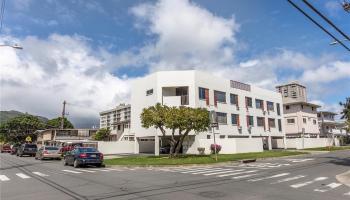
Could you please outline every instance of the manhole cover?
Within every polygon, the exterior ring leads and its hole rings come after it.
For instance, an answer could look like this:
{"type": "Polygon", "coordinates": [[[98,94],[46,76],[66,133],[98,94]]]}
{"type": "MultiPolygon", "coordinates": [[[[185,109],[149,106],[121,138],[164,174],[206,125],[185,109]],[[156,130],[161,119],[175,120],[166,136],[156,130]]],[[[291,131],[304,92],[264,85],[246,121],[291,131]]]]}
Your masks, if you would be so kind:
{"type": "Polygon", "coordinates": [[[215,191],[207,191],[203,192],[200,192],[199,195],[200,196],[213,199],[214,198],[218,198],[226,196],[224,193],[215,191]]]}

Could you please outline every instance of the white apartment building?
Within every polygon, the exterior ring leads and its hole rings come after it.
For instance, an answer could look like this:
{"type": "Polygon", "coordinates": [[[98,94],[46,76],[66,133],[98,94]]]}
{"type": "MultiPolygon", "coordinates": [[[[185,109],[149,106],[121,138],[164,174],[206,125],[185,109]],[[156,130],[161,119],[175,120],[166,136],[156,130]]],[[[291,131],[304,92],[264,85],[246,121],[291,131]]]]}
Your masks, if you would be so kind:
{"type": "Polygon", "coordinates": [[[349,134],[346,129],[347,129],[345,122],[341,121],[337,121],[335,120],[335,116],[338,114],[333,112],[327,111],[319,111],[317,114],[318,117],[319,127],[321,137],[335,137],[346,136],[349,134]]]}
{"type": "Polygon", "coordinates": [[[111,130],[111,133],[109,139],[110,141],[127,140],[132,140],[134,139],[134,135],[130,133],[131,104],[121,104],[112,109],[100,112],[100,128],[105,128],[111,130]]]}
{"type": "MultiPolygon", "coordinates": [[[[142,110],[157,103],[170,106],[180,106],[201,107],[216,111],[218,118],[219,128],[214,130],[215,133],[216,143],[222,146],[221,153],[259,152],[264,149],[281,148],[285,147],[285,130],[283,122],[283,113],[281,109],[282,101],[281,94],[276,92],[263,89],[250,85],[214,76],[210,74],[192,70],[184,71],[167,71],[157,72],[136,80],[132,83],[131,106],[131,132],[135,134],[135,153],[144,152],[150,152],[159,153],[159,146],[165,146],[166,142],[159,130],[152,128],[146,129],[142,127],[140,117],[142,110]]],[[[206,153],[210,153],[210,145],[213,144],[213,135],[211,129],[207,132],[199,133],[191,133],[184,143],[182,149],[182,153],[193,154],[198,154],[197,147],[204,147],[206,153]]]]}

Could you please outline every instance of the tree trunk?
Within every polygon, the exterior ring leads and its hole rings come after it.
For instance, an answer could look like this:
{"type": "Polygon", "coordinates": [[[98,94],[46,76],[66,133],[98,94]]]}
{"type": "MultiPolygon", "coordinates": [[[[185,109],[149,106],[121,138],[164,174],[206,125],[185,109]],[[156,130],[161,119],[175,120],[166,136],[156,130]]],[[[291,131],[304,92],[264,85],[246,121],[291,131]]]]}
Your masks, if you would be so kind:
{"type": "Polygon", "coordinates": [[[181,136],[179,140],[175,150],[174,157],[176,157],[179,153],[183,143],[185,137],[188,135],[189,131],[187,131],[182,135],[181,136]]]}
{"type": "Polygon", "coordinates": [[[170,145],[169,158],[172,158],[174,155],[174,153],[176,141],[174,137],[175,128],[174,130],[173,128],[171,138],[169,139],[170,143],[170,145]]]}

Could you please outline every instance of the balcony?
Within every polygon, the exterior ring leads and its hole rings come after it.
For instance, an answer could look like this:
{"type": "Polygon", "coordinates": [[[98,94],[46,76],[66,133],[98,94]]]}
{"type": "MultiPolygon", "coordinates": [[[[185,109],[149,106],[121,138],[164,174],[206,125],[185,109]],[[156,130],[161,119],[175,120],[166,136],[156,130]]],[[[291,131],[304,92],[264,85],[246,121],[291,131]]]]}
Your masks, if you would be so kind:
{"type": "Polygon", "coordinates": [[[189,105],[189,98],[188,91],[188,87],[163,87],[162,90],[163,97],[162,95],[163,103],[165,105],[172,106],[176,106],[189,105]]]}

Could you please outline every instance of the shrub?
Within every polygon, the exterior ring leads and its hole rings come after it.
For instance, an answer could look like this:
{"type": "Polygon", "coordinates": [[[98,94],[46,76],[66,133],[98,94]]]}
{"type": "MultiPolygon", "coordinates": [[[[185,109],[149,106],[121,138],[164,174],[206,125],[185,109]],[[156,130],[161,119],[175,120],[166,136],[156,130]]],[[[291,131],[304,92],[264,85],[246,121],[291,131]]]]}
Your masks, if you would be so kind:
{"type": "Polygon", "coordinates": [[[197,149],[200,155],[204,155],[205,149],[204,147],[198,147],[197,149]]]}
{"type": "Polygon", "coordinates": [[[211,153],[214,154],[215,152],[215,145],[216,147],[216,151],[218,154],[221,150],[221,145],[217,144],[211,144],[210,149],[211,149],[211,153]]]}

